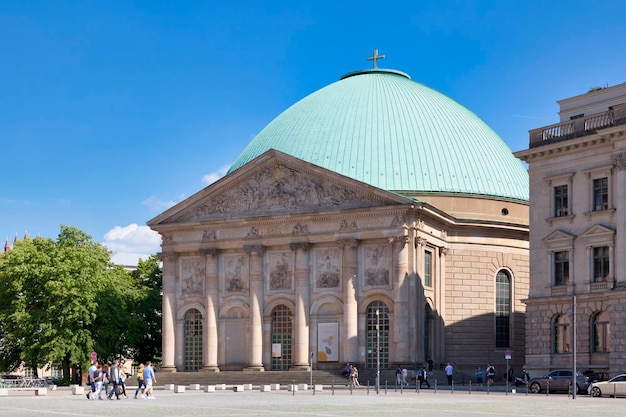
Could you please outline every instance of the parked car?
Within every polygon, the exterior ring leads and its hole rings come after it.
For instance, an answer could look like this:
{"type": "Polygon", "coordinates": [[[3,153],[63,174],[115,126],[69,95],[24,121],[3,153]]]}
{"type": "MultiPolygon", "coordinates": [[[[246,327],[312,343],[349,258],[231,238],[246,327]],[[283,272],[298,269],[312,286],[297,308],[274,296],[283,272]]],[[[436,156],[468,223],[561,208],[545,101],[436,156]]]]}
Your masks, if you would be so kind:
{"type": "MultiPolygon", "coordinates": [[[[532,378],[529,382],[529,388],[531,392],[536,393],[545,392],[547,389],[550,392],[569,392],[570,386],[572,379],[572,370],[554,370],[546,375],[538,378],[532,378]]],[[[587,393],[590,383],[589,377],[585,375],[582,371],[577,371],[576,378],[576,393],[587,393]]]]}
{"type": "Polygon", "coordinates": [[[593,382],[589,388],[589,392],[593,397],[610,396],[626,396],[626,374],[621,374],[607,381],[593,382]]]}

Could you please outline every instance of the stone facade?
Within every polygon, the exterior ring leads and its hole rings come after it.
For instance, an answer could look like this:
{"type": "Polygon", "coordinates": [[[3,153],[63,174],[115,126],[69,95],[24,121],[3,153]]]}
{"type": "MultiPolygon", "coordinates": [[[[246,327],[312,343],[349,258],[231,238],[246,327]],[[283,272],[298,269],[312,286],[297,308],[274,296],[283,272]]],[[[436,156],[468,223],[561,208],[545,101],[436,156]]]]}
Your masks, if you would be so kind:
{"type": "Polygon", "coordinates": [[[266,153],[150,221],[148,225],[162,235],[163,285],[163,371],[191,371],[308,369],[312,361],[317,369],[334,369],[350,361],[371,369],[377,365],[377,346],[379,342],[381,367],[418,366],[430,355],[437,363],[454,362],[459,369],[470,369],[490,362],[503,365],[505,349],[514,351],[513,365],[523,364],[525,299],[528,295],[528,204],[486,197],[448,196],[458,202],[455,206],[439,195],[434,203],[456,207],[453,215],[428,202],[429,195],[420,200],[381,190],[273,150],[266,153]],[[496,346],[496,300],[508,301],[504,324],[506,345],[496,346]],[[504,276],[511,291],[496,297],[496,276],[504,276]],[[482,219],[476,216],[477,206],[483,211],[482,219]]]}
{"type": "Polygon", "coordinates": [[[575,350],[576,368],[610,374],[621,373],[626,365],[626,356],[623,343],[626,318],[623,305],[626,294],[626,167],[626,83],[559,101],[561,119],[559,123],[530,131],[530,148],[515,154],[529,164],[531,214],[530,221],[530,285],[526,322],[526,356],[530,374],[537,375],[553,369],[572,366],[575,350]]]}

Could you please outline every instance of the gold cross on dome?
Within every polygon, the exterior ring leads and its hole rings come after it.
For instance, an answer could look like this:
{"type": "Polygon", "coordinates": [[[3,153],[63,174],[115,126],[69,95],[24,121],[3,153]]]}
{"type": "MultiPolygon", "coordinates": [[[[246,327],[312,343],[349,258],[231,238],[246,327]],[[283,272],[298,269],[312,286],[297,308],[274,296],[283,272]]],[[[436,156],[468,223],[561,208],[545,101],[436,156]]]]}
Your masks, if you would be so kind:
{"type": "Polygon", "coordinates": [[[377,68],[377,59],[384,59],[385,57],[385,55],[378,55],[378,49],[374,49],[373,56],[367,57],[368,62],[369,61],[373,61],[373,68],[377,68]]]}

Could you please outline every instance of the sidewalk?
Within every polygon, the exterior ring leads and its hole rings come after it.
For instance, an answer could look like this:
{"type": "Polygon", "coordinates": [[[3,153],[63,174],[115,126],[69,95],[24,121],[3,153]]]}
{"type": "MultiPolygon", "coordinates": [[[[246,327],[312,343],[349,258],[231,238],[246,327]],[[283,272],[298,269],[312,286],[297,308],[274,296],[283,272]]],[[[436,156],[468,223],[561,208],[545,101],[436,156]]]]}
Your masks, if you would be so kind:
{"type": "Polygon", "coordinates": [[[521,393],[506,393],[499,391],[473,391],[438,387],[437,391],[425,389],[417,393],[414,389],[395,390],[389,387],[378,394],[370,386],[369,395],[366,387],[350,390],[344,387],[333,392],[325,386],[323,392],[302,391],[290,392],[283,388],[279,391],[263,392],[256,390],[243,392],[221,391],[210,393],[189,390],[178,394],[162,388],[156,390],[154,401],[127,399],[119,400],[88,401],[84,396],[73,396],[68,388],[61,388],[39,397],[27,392],[11,392],[8,397],[0,397],[0,416],[22,417],[43,416],[109,416],[130,415],[138,417],[205,416],[357,416],[362,417],[401,416],[437,416],[455,417],[484,415],[497,416],[550,416],[587,417],[591,415],[612,416],[623,416],[624,399],[598,398],[579,396],[574,400],[566,395],[537,395],[521,393]]]}

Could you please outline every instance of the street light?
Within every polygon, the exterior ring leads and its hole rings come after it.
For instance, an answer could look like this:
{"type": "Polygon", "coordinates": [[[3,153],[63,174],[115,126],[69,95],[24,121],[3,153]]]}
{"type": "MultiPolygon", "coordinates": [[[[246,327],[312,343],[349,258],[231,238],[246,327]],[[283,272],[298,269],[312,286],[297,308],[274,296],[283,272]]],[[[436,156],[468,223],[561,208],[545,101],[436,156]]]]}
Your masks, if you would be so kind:
{"type": "Polygon", "coordinates": [[[379,394],[380,384],[380,340],[379,317],[379,309],[377,309],[376,312],[376,316],[377,320],[376,325],[376,332],[377,350],[376,348],[377,356],[377,363],[376,384],[376,391],[377,395],[379,394]]]}

